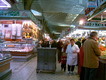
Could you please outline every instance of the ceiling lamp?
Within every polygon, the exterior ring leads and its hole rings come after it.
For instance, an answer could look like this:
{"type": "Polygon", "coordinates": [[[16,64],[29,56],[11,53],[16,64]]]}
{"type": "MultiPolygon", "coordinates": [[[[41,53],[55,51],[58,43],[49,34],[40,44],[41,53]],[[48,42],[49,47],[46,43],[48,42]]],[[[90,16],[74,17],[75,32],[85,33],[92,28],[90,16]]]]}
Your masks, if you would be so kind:
{"type": "Polygon", "coordinates": [[[106,10],[103,11],[106,12],[106,10]]]}
{"type": "Polygon", "coordinates": [[[84,20],[80,20],[79,23],[79,25],[83,25],[84,24],[84,20]]]}

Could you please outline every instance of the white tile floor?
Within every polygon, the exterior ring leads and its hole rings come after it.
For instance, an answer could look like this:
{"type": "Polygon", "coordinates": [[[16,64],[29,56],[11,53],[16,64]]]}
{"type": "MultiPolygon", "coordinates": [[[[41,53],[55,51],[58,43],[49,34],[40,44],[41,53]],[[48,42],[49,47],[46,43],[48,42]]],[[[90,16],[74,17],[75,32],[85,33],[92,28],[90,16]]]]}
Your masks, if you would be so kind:
{"type": "Polygon", "coordinates": [[[79,79],[78,75],[67,75],[67,72],[65,72],[65,73],[60,70],[60,64],[57,64],[57,69],[55,74],[47,73],[36,73],[37,58],[35,56],[34,58],[30,60],[27,62],[16,62],[12,61],[11,64],[12,74],[4,80],[79,80],[79,79]]]}

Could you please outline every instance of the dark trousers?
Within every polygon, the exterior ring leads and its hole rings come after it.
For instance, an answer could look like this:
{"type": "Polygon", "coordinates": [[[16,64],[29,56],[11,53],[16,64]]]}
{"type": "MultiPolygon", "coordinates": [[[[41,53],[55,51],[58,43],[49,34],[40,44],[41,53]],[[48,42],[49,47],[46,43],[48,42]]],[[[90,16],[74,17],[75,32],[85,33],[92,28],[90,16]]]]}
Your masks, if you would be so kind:
{"type": "Polygon", "coordinates": [[[84,80],[85,70],[85,68],[83,67],[81,67],[80,78],[80,80],[84,80]]]}
{"type": "Polygon", "coordinates": [[[97,68],[85,68],[85,75],[84,80],[95,80],[96,75],[97,71],[97,68]]]}
{"type": "Polygon", "coordinates": [[[68,71],[72,71],[73,73],[75,66],[75,65],[70,66],[69,64],[68,66],[68,71]]]}
{"type": "Polygon", "coordinates": [[[63,70],[66,71],[66,64],[61,64],[61,70],[65,69],[63,70]]]}

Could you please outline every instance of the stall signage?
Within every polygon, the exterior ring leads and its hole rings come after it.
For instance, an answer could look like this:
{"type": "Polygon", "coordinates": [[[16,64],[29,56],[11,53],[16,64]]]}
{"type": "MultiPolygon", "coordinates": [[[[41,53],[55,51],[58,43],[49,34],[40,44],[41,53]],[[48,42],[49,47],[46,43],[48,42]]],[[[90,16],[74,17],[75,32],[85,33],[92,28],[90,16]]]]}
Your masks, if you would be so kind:
{"type": "Polygon", "coordinates": [[[0,17],[28,17],[29,13],[25,11],[0,11],[0,17]]]}
{"type": "Polygon", "coordinates": [[[89,1],[87,5],[89,5],[86,7],[91,8],[96,8],[97,6],[97,2],[95,1],[89,1]]]}

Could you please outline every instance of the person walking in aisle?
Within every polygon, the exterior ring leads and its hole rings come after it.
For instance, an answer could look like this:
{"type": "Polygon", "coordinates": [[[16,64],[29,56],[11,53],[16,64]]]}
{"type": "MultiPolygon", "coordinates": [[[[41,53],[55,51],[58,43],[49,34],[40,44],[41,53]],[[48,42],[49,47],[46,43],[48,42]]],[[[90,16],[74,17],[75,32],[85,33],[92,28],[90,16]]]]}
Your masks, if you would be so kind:
{"type": "Polygon", "coordinates": [[[99,65],[99,58],[97,57],[99,57],[101,53],[99,48],[98,45],[97,40],[96,42],[97,38],[97,32],[92,32],[91,31],[90,36],[84,43],[84,62],[83,66],[85,67],[85,75],[84,80],[95,80],[96,73],[99,65]]]}
{"type": "Polygon", "coordinates": [[[67,59],[68,69],[68,74],[73,74],[74,68],[76,64],[77,66],[77,58],[78,60],[77,56],[78,58],[77,53],[79,53],[79,48],[77,44],[76,46],[74,39],[72,39],[71,38],[70,43],[67,47],[66,51],[67,55],[67,59]]]}
{"type": "Polygon", "coordinates": [[[61,60],[61,72],[64,68],[64,73],[66,70],[66,62],[67,58],[66,53],[62,53],[61,60]]]}
{"type": "Polygon", "coordinates": [[[85,41],[87,40],[85,39],[83,39],[82,42],[82,46],[80,47],[80,51],[78,57],[79,57],[78,64],[78,73],[80,76],[80,80],[84,80],[84,78],[85,70],[83,66],[84,58],[84,52],[83,48],[85,48],[83,46],[85,41]]]}
{"type": "Polygon", "coordinates": [[[63,43],[60,39],[57,43],[58,56],[58,61],[60,64],[62,53],[62,51],[63,43]]]}
{"type": "Polygon", "coordinates": [[[77,44],[80,49],[81,45],[81,38],[79,38],[77,42],[74,44],[77,44]]]}

